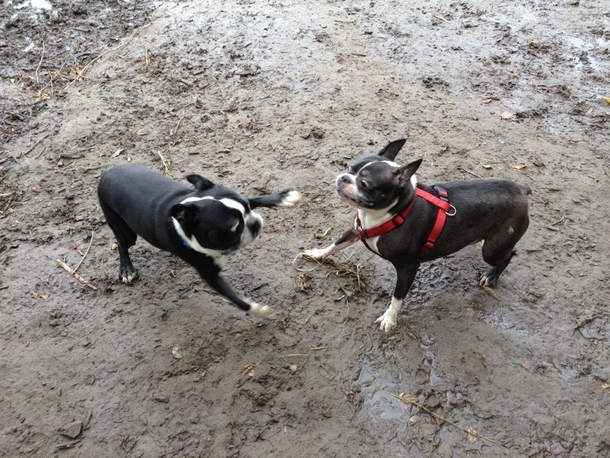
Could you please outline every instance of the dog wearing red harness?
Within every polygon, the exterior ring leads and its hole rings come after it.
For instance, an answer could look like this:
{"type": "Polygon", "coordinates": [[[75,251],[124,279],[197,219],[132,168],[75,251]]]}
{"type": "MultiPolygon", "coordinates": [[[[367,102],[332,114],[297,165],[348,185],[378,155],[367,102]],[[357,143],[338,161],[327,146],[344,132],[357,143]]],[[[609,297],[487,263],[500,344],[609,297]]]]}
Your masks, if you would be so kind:
{"type": "Polygon", "coordinates": [[[468,245],[483,242],[482,258],[492,267],[479,279],[482,286],[495,287],[500,276],[516,253],[515,246],[527,230],[529,224],[527,196],[531,193],[530,188],[507,180],[489,179],[450,182],[429,186],[418,183],[414,174],[422,163],[421,159],[402,166],[393,161],[407,140],[402,139],[389,143],[379,154],[364,156],[351,165],[348,173],[336,177],[336,190],[340,198],[356,209],[354,226],[328,247],[303,251],[302,255],[319,261],[362,239],[367,248],[393,264],[397,274],[396,285],[389,308],[376,321],[385,333],[396,327],[398,313],[411,286],[421,262],[429,261],[452,254],[468,245]]]}

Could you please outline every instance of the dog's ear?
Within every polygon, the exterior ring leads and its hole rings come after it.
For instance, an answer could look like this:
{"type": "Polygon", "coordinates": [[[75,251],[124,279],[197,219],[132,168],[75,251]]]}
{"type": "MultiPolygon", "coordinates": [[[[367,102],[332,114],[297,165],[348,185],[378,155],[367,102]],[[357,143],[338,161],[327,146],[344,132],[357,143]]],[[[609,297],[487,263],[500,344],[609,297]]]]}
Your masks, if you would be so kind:
{"type": "Polygon", "coordinates": [[[400,168],[401,175],[400,176],[400,180],[401,184],[406,185],[410,180],[422,163],[423,159],[419,159],[412,162],[407,165],[400,168]]]}
{"type": "Polygon", "coordinates": [[[177,204],[172,207],[171,212],[172,217],[176,219],[180,224],[184,228],[189,228],[194,222],[196,218],[196,210],[192,205],[177,204]]]}
{"type": "Polygon", "coordinates": [[[380,156],[393,162],[398,153],[403,146],[406,142],[406,139],[401,139],[390,143],[381,151],[377,154],[380,156]]]}
{"type": "Polygon", "coordinates": [[[201,190],[206,190],[212,188],[214,185],[214,183],[207,179],[197,174],[189,174],[186,178],[187,181],[194,185],[196,189],[201,190]]]}

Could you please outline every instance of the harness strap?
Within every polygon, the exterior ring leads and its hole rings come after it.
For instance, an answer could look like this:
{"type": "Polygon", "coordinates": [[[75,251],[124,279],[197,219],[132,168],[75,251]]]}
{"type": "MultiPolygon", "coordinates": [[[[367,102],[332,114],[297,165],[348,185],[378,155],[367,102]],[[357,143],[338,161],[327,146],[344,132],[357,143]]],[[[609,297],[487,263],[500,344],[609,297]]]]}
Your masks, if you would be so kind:
{"type": "Polygon", "coordinates": [[[451,206],[448,201],[448,196],[445,190],[437,186],[433,186],[433,189],[439,194],[440,198],[424,191],[418,192],[421,188],[416,188],[416,194],[423,198],[432,204],[437,207],[437,214],[435,222],[426,242],[420,251],[420,255],[426,251],[434,247],[436,241],[440,235],[445,223],[447,215],[451,208],[451,206]]]}
{"type": "MultiPolygon", "coordinates": [[[[443,189],[436,185],[432,187],[439,197],[437,197],[430,193],[418,187],[415,190],[416,195],[422,198],[437,207],[437,213],[434,225],[428,236],[426,241],[419,254],[423,254],[427,250],[433,248],[435,243],[443,229],[446,220],[447,214],[452,208],[448,201],[448,193],[443,189]]],[[[363,229],[361,221],[357,211],[355,218],[355,228],[360,238],[369,250],[375,252],[367,243],[366,239],[380,236],[394,229],[404,223],[406,217],[413,205],[413,200],[402,212],[391,219],[380,225],[369,229],[363,229]]]]}

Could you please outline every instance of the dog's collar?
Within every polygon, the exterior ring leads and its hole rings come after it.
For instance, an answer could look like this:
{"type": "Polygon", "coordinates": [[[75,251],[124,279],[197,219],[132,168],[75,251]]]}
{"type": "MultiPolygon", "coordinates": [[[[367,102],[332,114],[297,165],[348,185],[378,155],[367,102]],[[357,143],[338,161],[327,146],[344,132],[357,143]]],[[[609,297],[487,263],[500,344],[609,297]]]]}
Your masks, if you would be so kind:
{"type": "MultiPolygon", "coordinates": [[[[455,215],[455,207],[449,204],[447,191],[435,185],[433,189],[438,195],[438,197],[418,187],[415,190],[415,195],[421,197],[438,208],[437,216],[433,227],[426,241],[419,254],[433,247],[444,226],[446,216],[451,216],[455,215]]],[[[391,219],[380,225],[367,229],[363,228],[358,212],[356,212],[355,223],[355,228],[360,239],[368,246],[366,239],[380,236],[393,230],[403,224],[407,215],[410,211],[413,205],[415,197],[405,209],[391,219]]]]}

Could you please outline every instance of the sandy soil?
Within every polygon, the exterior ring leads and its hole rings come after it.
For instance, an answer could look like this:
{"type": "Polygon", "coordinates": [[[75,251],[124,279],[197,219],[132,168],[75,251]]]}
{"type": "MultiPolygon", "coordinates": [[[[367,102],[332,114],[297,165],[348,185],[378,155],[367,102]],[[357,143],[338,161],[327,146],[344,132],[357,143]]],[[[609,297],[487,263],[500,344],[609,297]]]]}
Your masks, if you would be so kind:
{"type": "Polygon", "coordinates": [[[609,206],[609,175],[610,63],[610,9],[606,1],[561,0],[557,2],[339,1],[85,1],[51,0],[51,10],[5,0],[0,9],[0,456],[151,457],[376,456],[559,456],[610,456],[609,206]],[[532,187],[530,227],[493,297],[476,284],[485,266],[476,247],[422,267],[395,332],[384,334],[372,323],[387,307],[395,278],[391,266],[358,244],[325,265],[294,259],[302,249],[327,245],[351,223],[352,211],[335,197],[332,182],[349,161],[404,136],[409,139],[398,160],[425,159],[417,177],[424,182],[491,177],[512,179],[532,187]],[[267,225],[258,241],[230,258],[225,274],[241,292],[276,309],[277,319],[268,323],[245,315],[215,294],[183,262],[140,241],[132,253],[142,278],[131,288],[120,284],[112,234],[102,217],[95,192],[100,170],[128,161],[146,164],[179,180],[194,171],[250,196],[291,186],[303,192],[304,203],[292,210],[262,210],[267,225]],[[75,269],[91,286],[79,282],[59,266],[57,258],[75,269]]]}

